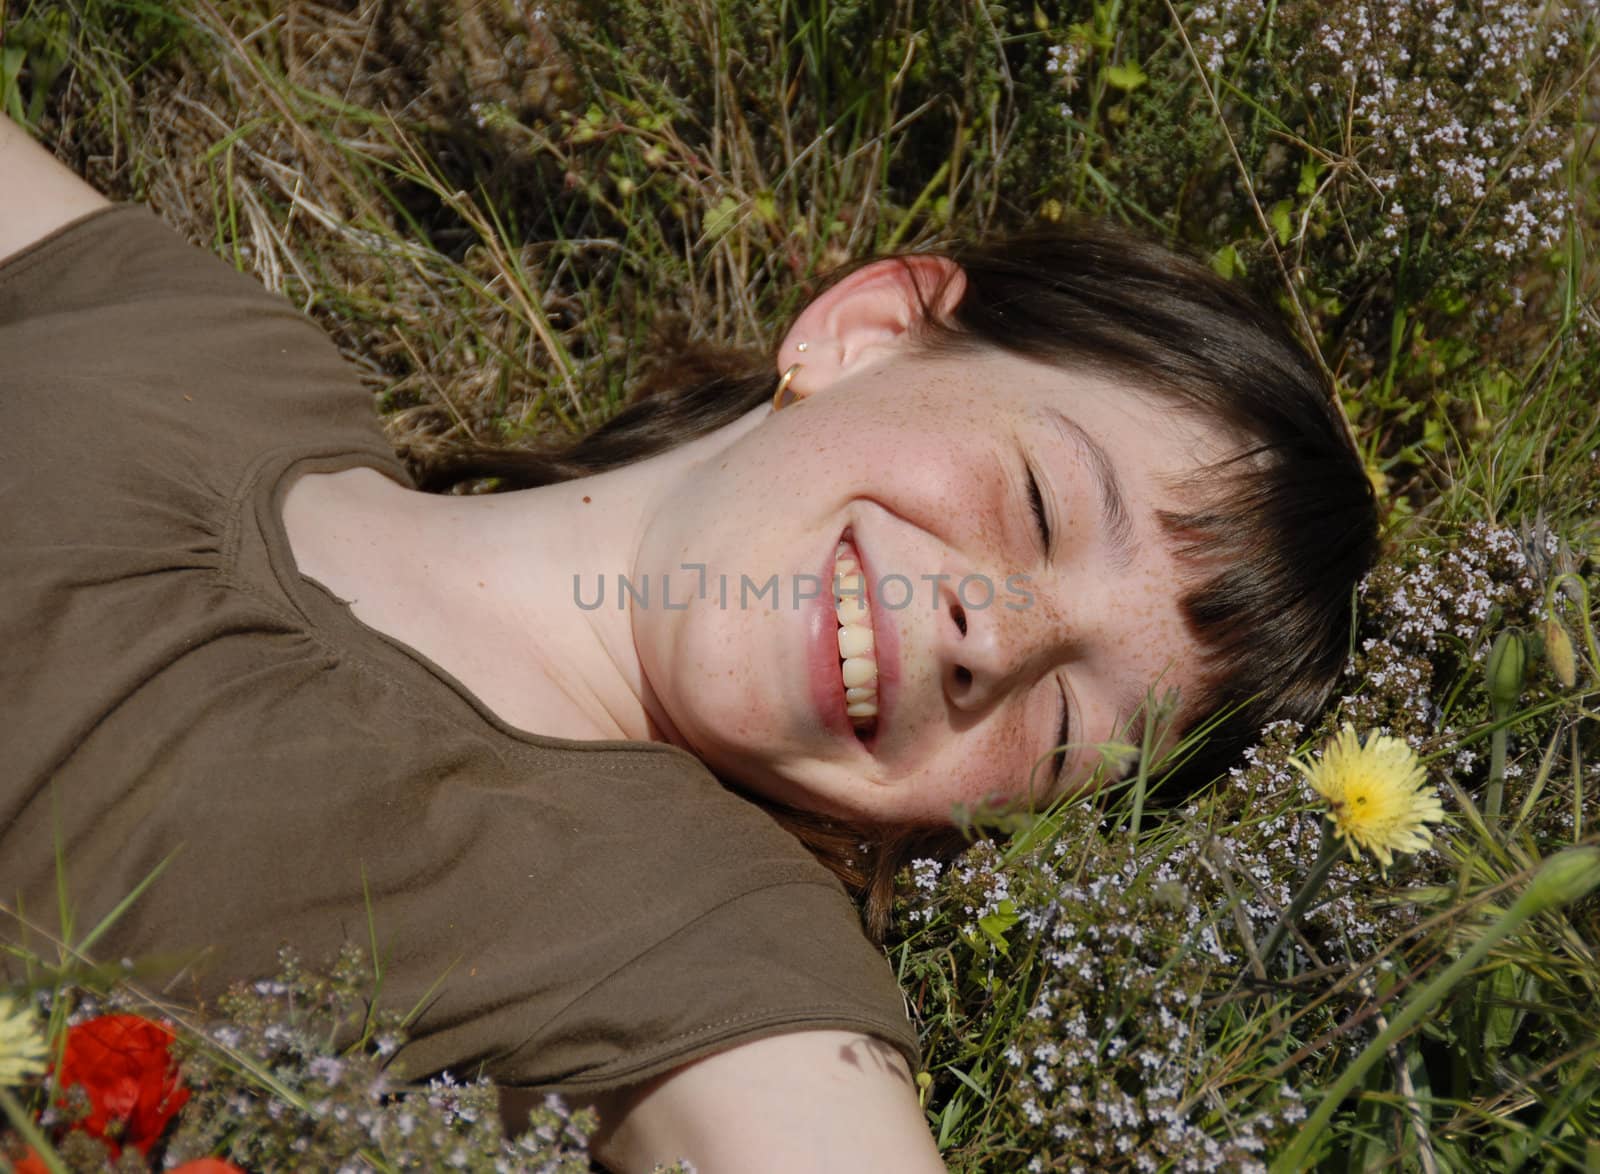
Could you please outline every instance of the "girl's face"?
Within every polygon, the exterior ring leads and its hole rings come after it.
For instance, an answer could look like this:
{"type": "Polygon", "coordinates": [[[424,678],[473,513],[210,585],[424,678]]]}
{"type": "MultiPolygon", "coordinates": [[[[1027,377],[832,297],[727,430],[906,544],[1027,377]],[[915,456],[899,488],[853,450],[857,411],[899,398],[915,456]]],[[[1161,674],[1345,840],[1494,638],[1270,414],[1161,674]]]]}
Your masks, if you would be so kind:
{"type": "Polygon", "coordinates": [[[1115,381],[992,352],[935,358],[880,332],[849,345],[809,347],[795,382],[805,398],[745,431],[650,515],[632,578],[651,581],[649,603],[635,604],[631,623],[657,720],[672,740],[755,792],[795,807],[880,823],[948,823],[956,806],[1020,800],[1037,805],[1087,780],[1102,742],[1120,740],[1150,688],[1194,697],[1203,679],[1201,651],[1179,614],[1180,575],[1154,514],[1175,505],[1167,485],[1223,453],[1226,438],[1180,421],[1157,401],[1115,381]]]}

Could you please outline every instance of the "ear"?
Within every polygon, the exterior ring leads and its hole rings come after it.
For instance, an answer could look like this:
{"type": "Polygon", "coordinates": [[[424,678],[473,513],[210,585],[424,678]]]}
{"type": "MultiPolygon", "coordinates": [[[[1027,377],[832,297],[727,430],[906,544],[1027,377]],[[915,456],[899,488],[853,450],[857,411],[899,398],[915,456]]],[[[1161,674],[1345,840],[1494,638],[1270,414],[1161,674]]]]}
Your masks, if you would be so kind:
{"type": "Polygon", "coordinates": [[[965,289],[965,276],[954,261],[933,254],[878,260],[860,267],[827,289],[804,309],[785,337],[778,353],[778,371],[799,365],[789,389],[800,400],[867,364],[881,359],[908,343],[913,328],[928,314],[945,315],[957,305],[965,289]]]}

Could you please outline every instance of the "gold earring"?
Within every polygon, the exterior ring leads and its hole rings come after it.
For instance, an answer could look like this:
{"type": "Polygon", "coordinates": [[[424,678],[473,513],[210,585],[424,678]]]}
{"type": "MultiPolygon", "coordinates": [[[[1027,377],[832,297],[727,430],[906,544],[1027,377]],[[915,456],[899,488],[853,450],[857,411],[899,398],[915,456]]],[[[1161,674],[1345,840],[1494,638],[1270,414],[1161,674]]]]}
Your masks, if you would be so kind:
{"type": "Polygon", "coordinates": [[[779,379],[773,398],[773,411],[781,411],[785,404],[784,396],[797,373],[801,369],[801,364],[795,363],[788,368],[779,379]]]}

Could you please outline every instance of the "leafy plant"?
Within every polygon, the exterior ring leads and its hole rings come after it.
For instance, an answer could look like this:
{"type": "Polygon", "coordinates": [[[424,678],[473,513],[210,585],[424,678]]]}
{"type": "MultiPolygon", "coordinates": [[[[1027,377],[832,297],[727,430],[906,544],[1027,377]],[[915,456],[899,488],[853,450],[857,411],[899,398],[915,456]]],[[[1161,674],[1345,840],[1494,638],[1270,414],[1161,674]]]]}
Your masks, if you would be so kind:
{"type": "MultiPolygon", "coordinates": [[[[659,357],[693,341],[760,356],[824,269],[853,256],[1086,213],[1118,219],[1199,254],[1277,302],[1333,375],[1384,505],[1387,554],[1362,589],[1362,622],[1336,702],[1315,729],[1276,728],[1216,787],[1157,814],[1140,788],[1108,788],[906,875],[894,961],[924,1033],[924,1107],[955,1170],[1264,1168],[1285,1158],[1322,1168],[1555,1169],[1592,1165],[1600,1112],[1596,899],[1530,906],[1555,863],[1596,840],[1600,443],[1593,98],[1598,33],[1589,6],[1445,0],[1045,0],[1021,6],[922,0],[332,4],[210,0],[156,6],[111,0],[6,0],[0,102],[112,195],[146,199],[172,223],[319,317],[376,392],[397,446],[419,458],[462,439],[504,441],[586,428],[664,373],[659,357]],[[1450,822],[1387,871],[1340,856],[1314,886],[1325,808],[1292,764],[1344,723],[1406,741],[1450,822]]],[[[339,970],[249,993],[228,1007],[232,1026],[184,1029],[201,1113],[170,1139],[174,1156],[227,1151],[270,1163],[300,1130],[319,1151],[402,1165],[395,1105],[367,1097],[382,1057],[320,1046],[359,984],[339,970]],[[311,1113],[324,1099],[357,1117],[311,1113]]],[[[449,1137],[481,1157],[497,1151],[485,1115],[449,1137]]],[[[61,982],[90,986],[127,981],[75,970],[61,982]]],[[[436,1089],[419,1095],[465,1104],[480,1092],[436,1089]]],[[[575,1144],[558,1112],[545,1143],[575,1144]]]]}

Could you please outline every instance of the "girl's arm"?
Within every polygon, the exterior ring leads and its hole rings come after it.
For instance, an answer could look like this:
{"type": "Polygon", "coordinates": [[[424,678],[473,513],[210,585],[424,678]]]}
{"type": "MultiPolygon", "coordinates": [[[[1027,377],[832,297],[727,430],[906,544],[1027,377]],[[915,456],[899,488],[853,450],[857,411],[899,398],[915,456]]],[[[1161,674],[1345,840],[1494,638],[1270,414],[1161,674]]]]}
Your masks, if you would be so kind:
{"type": "Polygon", "coordinates": [[[603,1125],[594,1145],[596,1155],[618,1174],[647,1174],[656,1164],[688,1159],[700,1174],[854,1174],[942,1174],[945,1168],[928,1130],[906,1062],[888,1045],[857,1033],[830,1030],[792,1033],[764,1039],[701,1059],[646,1085],[597,1102],[603,1125]]]}
{"type": "Polygon", "coordinates": [[[57,229],[105,205],[109,202],[41,147],[22,128],[0,112],[0,261],[57,229]]]}

